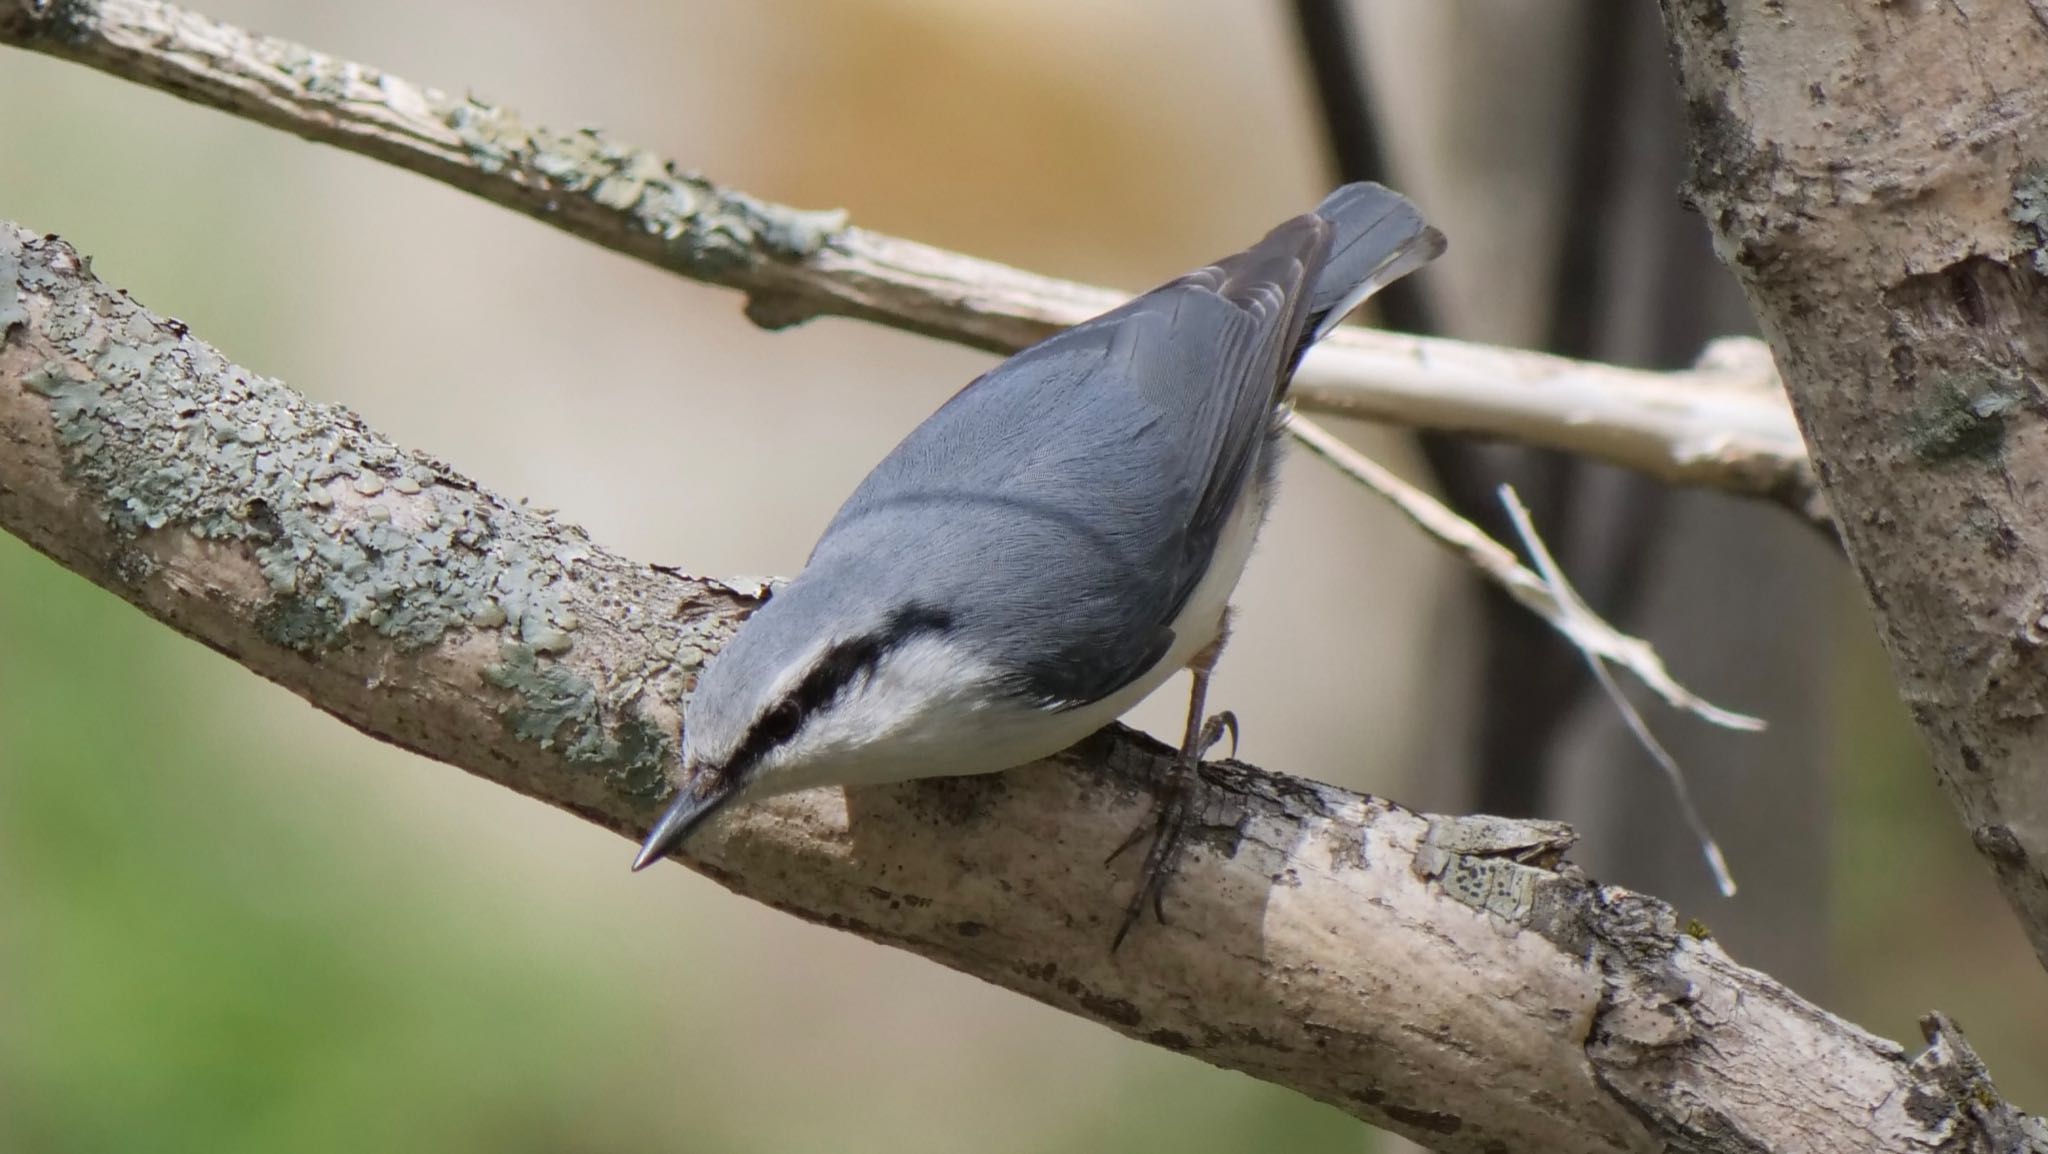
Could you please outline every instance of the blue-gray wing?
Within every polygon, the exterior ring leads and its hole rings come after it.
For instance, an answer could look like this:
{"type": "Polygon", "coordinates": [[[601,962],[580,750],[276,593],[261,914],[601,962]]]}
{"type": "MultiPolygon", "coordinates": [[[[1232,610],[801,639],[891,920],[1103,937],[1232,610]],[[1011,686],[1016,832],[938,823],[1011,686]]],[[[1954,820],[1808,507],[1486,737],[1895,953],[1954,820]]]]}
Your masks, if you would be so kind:
{"type": "MultiPolygon", "coordinates": [[[[1049,704],[1089,703],[1116,691],[1155,665],[1173,642],[1172,624],[1203,576],[1222,532],[1262,462],[1298,350],[1324,312],[1349,292],[1316,282],[1332,248],[1333,221],[1311,213],[1285,222],[1256,245],[1022,351],[970,384],[903,441],[856,490],[823,536],[810,564],[852,587],[867,583],[896,597],[951,608],[959,638],[1013,675],[1024,691],[1049,704]]],[[[1357,252],[1340,219],[1336,228],[1349,256],[1357,252]]],[[[1432,233],[1417,218],[1405,241],[1432,233]]]]}

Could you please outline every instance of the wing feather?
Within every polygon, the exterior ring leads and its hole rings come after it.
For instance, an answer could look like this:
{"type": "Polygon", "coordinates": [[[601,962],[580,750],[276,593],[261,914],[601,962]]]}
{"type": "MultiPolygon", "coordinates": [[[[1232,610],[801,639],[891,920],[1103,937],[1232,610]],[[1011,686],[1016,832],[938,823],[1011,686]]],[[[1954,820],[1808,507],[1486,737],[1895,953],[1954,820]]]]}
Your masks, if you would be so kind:
{"type": "Polygon", "coordinates": [[[1343,246],[1344,264],[1376,278],[1415,246],[1426,225],[1388,226],[1387,191],[1377,190],[1284,222],[1251,248],[1188,274],[1016,354],[970,384],[903,441],[856,490],[822,538],[809,568],[833,570],[832,587],[853,598],[872,588],[931,605],[973,607],[954,616],[953,636],[1011,670],[1025,691],[1050,704],[1077,705],[1110,695],[1154,667],[1173,643],[1172,625],[1204,575],[1226,526],[1260,469],[1269,467],[1274,421],[1298,355],[1326,311],[1352,296],[1351,272],[1325,277],[1334,239],[1343,246]]]}

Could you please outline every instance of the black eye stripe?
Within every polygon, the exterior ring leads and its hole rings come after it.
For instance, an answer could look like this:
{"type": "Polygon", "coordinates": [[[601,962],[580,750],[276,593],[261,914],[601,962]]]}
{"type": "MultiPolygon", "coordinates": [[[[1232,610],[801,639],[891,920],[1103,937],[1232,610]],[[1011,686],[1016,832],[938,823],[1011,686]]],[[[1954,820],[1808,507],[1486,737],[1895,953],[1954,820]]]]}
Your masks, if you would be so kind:
{"type": "Polygon", "coordinates": [[[810,715],[829,704],[860,676],[873,672],[885,651],[911,637],[923,633],[944,633],[952,627],[951,615],[926,606],[913,604],[894,611],[880,631],[840,642],[828,648],[794,689],[757,719],[727,765],[727,772],[742,772],[775,748],[793,738],[810,715]]]}

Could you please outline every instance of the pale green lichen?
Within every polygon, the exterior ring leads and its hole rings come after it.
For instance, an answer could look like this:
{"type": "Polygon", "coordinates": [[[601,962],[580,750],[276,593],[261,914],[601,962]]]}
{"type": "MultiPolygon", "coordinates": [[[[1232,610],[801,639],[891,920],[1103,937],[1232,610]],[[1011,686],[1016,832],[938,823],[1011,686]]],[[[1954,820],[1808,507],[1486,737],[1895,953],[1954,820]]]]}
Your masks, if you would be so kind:
{"type": "Polygon", "coordinates": [[[603,763],[617,753],[617,747],[598,721],[600,705],[594,684],[560,663],[542,662],[533,647],[510,641],[501,646],[499,663],[486,671],[485,678],[493,686],[514,691],[520,703],[507,713],[507,723],[518,737],[539,743],[543,748],[559,748],[570,761],[603,763]]]}
{"type": "Polygon", "coordinates": [[[1564,823],[1479,816],[1430,816],[1427,832],[1413,859],[1417,875],[1437,882],[1452,899],[1517,923],[1528,920],[1546,889],[1561,880],[1551,867],[1575,842],[1575,833],[1564,823]]]}
{"type": "Polygon", "coordinates": [[[767,259],[799,260],[814,254],[847,224],[844,211],[805,211],[766,203],[726,190],[652,152],[613,141],[593,127],[562,132],[526,123],[516,112],[477,98],[418,89],[378,71],[290,44],[265,40],[256,45],[278,77],[297,89],[310,105],[381,99],[402,117],[423,115],[439,122],[454,138],[454,144],[481,173],[515,176],[516,194],[501,182],[488,194],[545,217],[561,211],[569,198],[580,198],[610,214],[623,215],[630,226],[660,240],[670,266],[708,280],[767,259]]]}
{"type": "Polygon", "coordinates": [[[813,255],[847,224],[844,211],[809,212],[773,205],[726,190],[650,152],[611,141],[596,129],[585,128],[567,134],[525,124],[514,112],[472,98],[449,102],[438,114],[477,166],[485,172],[527,171],[543,179],[550,195],[585,197],[605,209],[627,215],[641,231],[660,238],[676,264],[695,275],[713,278],[763,258],[800,259],[813,255]]]}
{"type": "Polygon", "coordinates": [[[1923,401],[1907,414],[1905,433],[1908,446],[1923,463],[1938,464],[1959,459],[1982,459],[1996,457],[2004,447],[2008,421],[2024,405],[2025,394],[2016,384],[1990,372],[1961,374],[1935,383],[1923,401]]]}
{"type": "MultiPolygon", "coordinates": [[[[520,642],[504,642],[498,663],[485,672],[487,682],[513,693],[518,704],[506,713],[506,723],[518,737],[560,752],[571,763],[609,766],[615,787],[630,796],[657,798],[669,785],[664,770],[675,754],[671,737],[631,710],[622,711],[615,733],[602,724],[606,707],[595,684],[566,666],[543,660],[545,655],[520,642]]],[[[615,686],[625,698],[636,698],[643,686],[637,683],[615,686]]]]}
{"type": "Polygon", "coordinates": [[[2032,165],[2021,172],[2014,185],[2006,217],[2019,226],[2030,251],[2030,263],[2037,273],[2048,275],[2048,166],[2032,165]]]}
{"type": "Polygon", "coordinates": [[[254,628],[270,642],[315,657],[367,634],[383,637],[403,653],[433,646],[454,630],[493,629],[502,637],[502,660],[487,678],[513,696],[504,716],[511,731],[581,764],[604,765],[621,790],[658,793],[674,740],[640,719],[638,705],[651,684],[676,682],[675,644],[649,668],[608,673],[603,685],[558,658],[573,651],[583,621],[570,604],[590,592],[578,584],[579,566],[597,553],[579,529],[493,501],[434,461],[401,451],[342,407],[315,403],[226,361],[219,353],[122,297],[58,275],[52,265],[77,267],[76,257],[58,242],[29,240],[10,229],[0,233],[0,303],[15,302],[21,289],[40,298],[41,331],[62,353],[24,375],[23,385],[46,399],[71,482],[92,499],[121,548],[110,567],[117,579],[140,582],[154,571],[144,544],[152,533],[181,530],[204,540],[239,543],[253,558],[272,595],[255,614],[254,628]]]}
{"type": "Polygon", "coordinates": [[[331,100],[343,99],[349,96],[351,72],[356,66],[292,43],[281,58],[274,62],[278,71],[290,78],[307,94],[331,100]]]}

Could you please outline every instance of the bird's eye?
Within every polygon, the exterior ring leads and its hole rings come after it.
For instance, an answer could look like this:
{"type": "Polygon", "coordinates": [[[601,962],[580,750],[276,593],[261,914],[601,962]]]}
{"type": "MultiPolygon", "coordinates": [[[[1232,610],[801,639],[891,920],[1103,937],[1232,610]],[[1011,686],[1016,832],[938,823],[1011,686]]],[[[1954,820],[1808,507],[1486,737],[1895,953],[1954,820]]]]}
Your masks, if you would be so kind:
{"type": "Polygon", "coordinates": [[[797,703],[791,700],[785,700],[773,707],[761,720],[760,729],[769,742],[778,743],[788,740],[798,729],[801,717],[797,703]]]}

